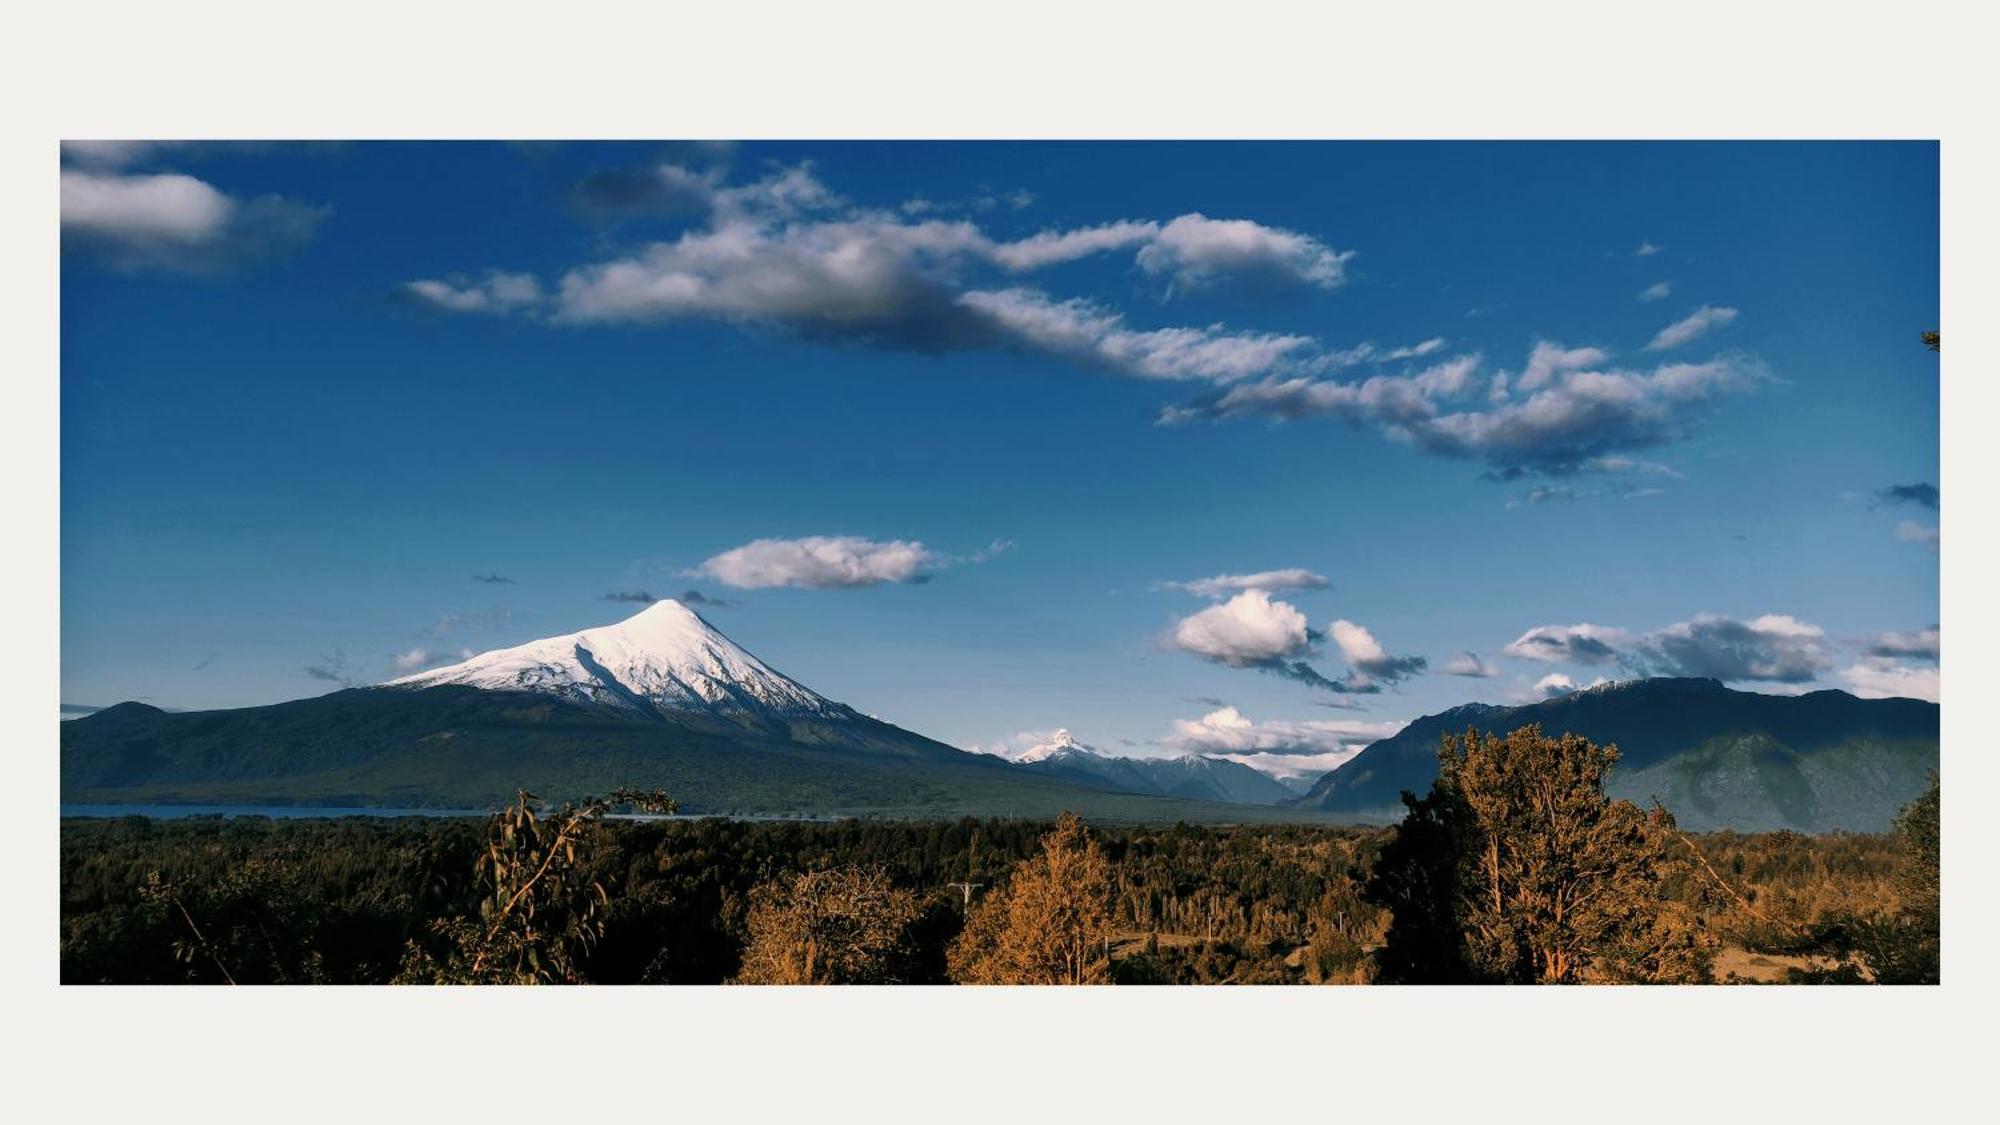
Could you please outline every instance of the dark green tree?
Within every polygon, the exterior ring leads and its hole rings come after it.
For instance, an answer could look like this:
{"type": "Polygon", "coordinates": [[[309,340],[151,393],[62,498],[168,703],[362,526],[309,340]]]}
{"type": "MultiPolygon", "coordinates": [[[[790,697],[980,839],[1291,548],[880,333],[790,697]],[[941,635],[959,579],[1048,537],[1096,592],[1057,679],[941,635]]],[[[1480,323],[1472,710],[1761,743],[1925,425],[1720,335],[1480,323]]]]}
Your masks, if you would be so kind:
{"type": "Polygon", "coordinates": [[[484,896],[476,916],[439,919],[431,928],[443,949],[439,954],[419,942],[409,944],[398,983],[481,984],[585,983],[580,964],[605,929],[600,911],[610,900],[605,884],[588,876],[580,849],[604,814],[617,806],[670,814],[677,806],[664,792],[620,790],[601,798],[588,798],[541,815],[536,810],[539,798],[521,790],[514,805],[493,817],[477,868],[484,896]]]}
{"type": "Polygon", "coordinates": [[[176,959],[186,966],[189,981],[234,984],[312,984],[328,982],[321,953],[315,946],[321,930],[322,905],[310,891],[298,865],[276,858],[254,857],[232,865],[213,881],[171,880],[156,870],[148,872],[140,887],[140,897],[163,916],[176,959]]]}

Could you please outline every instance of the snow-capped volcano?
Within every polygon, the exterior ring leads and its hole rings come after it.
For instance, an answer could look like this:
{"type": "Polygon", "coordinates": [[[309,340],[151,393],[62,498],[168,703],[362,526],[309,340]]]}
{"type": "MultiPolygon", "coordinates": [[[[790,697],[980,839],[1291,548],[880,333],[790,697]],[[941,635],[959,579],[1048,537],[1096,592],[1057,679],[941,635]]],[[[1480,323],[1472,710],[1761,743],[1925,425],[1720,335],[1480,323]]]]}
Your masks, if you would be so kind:
{"type": "Polygon", "coordinates": [[[1057,729],[1047,742],[1041,743],[1023,752],[1014,760],[1019,763],[1029,764],[1055,758],[1082,755],[1101,757],[1105,756],[1075,740],[1067,729],[1057,729]]]}
{"type": "Polygon", "coordinates": [[[857,713],[804,687],[744,650],[682,603],[666,598],[622,622],[479,654],[461,663],[391,680],[384,686],[410,688],[463,685],[489,690],[546,693],[570,700],[644,712],[712,715],[725,718],[816,719],[858,719],[857,713]]]}

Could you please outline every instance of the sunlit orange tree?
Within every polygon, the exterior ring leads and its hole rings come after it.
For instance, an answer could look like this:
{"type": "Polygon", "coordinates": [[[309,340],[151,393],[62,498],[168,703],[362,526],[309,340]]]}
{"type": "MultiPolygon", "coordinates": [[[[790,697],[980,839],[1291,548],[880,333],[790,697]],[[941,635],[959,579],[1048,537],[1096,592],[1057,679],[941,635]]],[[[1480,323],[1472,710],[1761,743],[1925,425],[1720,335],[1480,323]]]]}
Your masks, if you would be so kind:
{"type": "Polygon", "coordinates": [[[1386,979],[1413,982],[1567,983],[1594,982],[1695,982],[1708,980],[1714,943],[1696,911],[1706,886],[1691,870],[1697,858],[1680,836],[1669,813],[1607,798],[1602,788],[1618,752],[1572,734],[1551,738],[1531,724],[1501,737],[1471,731],[1442,739],[1439,777],[1422,800],[1405,793],[1408,812],[1370,881],[1370,895],[1393,912],[1387,942],[1377,958],[1386,979]]]}

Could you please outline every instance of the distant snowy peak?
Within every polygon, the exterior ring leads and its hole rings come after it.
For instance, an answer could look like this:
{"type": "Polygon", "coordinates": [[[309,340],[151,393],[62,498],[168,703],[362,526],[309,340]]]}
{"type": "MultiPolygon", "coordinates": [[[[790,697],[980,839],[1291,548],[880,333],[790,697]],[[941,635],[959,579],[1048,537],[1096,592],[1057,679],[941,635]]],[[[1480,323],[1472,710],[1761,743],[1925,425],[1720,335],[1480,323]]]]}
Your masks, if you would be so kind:
{"type": "Polygon", "coordinates": [[[1059,729],[1048,739],[1012,759],[1021,766],[1123,791],[1229,803],[1274,804],[1293,795],[1291,790],[1249,766],[1233,761],[1191,753],[1172,758],[1143,758],[1104,753],[1075,739],[1066,729],[1059,729]]]}
{"type": "Polygon", "coordinates": [[[1186,770],[1229,765],[1200,754],[1189,753],[1171,758],[1140,758],[1106,753],[1078,740],[1066,729],[1057,729],[1047,740],[1020,753],[1013,760],[1020,764],[1033,764],[1039,762],[1092,759],[1105,762],[1126,763],[1147,767],[1172,765],[1186,770]]]}
{"type": "Polygon", "coordinates": [[[670,599],[657,602],[619,623],[479,654],[461,663],[389,681],[385,686],[411,688],[462,685],[489,690],[532,692],[641,712],[707,713],[725,717],[808,718],[856,718],[853,710],[823,697],[763,663],[682,604],[670,599]]]}
{"type": "Polygon", "coordinates": [[[1034,746],[1020,754],[1015,760],[1020,763],[1029,764],[1054,759],[1080,756],[1105,757],[1101,753],[1074,739],[1067,729],[1057,729],[1048,741],[1034,746]]]}

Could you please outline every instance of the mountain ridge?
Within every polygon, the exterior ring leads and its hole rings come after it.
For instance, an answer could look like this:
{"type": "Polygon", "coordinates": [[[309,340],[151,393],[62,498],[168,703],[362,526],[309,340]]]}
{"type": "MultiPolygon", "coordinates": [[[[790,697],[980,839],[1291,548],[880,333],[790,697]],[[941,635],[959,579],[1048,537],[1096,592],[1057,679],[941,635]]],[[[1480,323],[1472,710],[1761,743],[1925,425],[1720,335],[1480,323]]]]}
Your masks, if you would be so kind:
{"type": "Polygon", "coordinates": [[[1190,753],[1170,758],[1141,758],[1107,754],[1076,740],[1066,729],[1058,729],[1047,742],[1031,748],[1011,760],[1020,766],[1089,784],[1104,785],[1127,792],[1164,795],[1237,804],[1285,805],[1297,793],[1277,780],[1243,763],[1190,753]]]}
{"type": "Polygon", "coordinates": [[[1938,763],[1939,705],[1914,699],[1866,700],[1832,689],[1787,696],[1738,691],[1710,678],[1655,678],[1602,685],[1519,706],[1468,704],[1416,720],[1392,737],[1376,741],[1316,783],[1294,806],[1376,819],[1399,818],[1401,791],[1425,792],[1436,775],[1440,737],[1475,730],[1496,735],[1535,722],[1549,735],[1572,733],[1619,747],[1621,758],[1605,786],[1612,795],[1642,801],[1658,798],[1691,829],[1717,828],[1876,831],[1885,828],[1898,808],[1921,791],[1938,763]]]}
{"type": "Polygon", "coordinates": [[[1400,816],[1399,792],[1425,790],[1435,775],[1438,739],[1471,728],[1499,734],[1530,722],[1619,746],[1621,758],[1606,787],[1615,796],[1661,800],[1690,827],[1880,830],[1938,761],[1938,708],[1916,700],[1861,700],[1838,690],[1783,697],[1734,691],[1713,680],[1655,679],[1598,686],[1516,708],[1475,702],[1419,719],[1320,778],[1303,796],[1244,763],[1201,755],[1156,760],[1103,754],[1063,732],[1013,761],[962,750],[868,716],[813,691],[750,654],[684,605],[667,600],[617,623],[495,650],[380,685],[229,712],[175,712],[129,701],[61,724],[61,787],[64,801],[472,807],[502,803],[521,787],[555,798],[634,785],[668,787],[690,812],[1046,816],[1062,810],[1166,820],[1244,818],[1381,821],[1400,816]]]}
{"type": "Polygon", "coordinates": [[[1079,782],[946,745],[820,696],[751,655],[682,604],[665,601],[616,624],[493,650],[446,667],[312,698],[223,711],[169,712],[131,701],[61,724],[61,792],[66,802],[490,808],[521,789],[556,799],[630,786],[667,788],[688,812],[827,815],[1053,815],[1066,809],[1108,819],[1219,821],[1329,819],[1306,811],[1245,806],[1079,782]]]}

